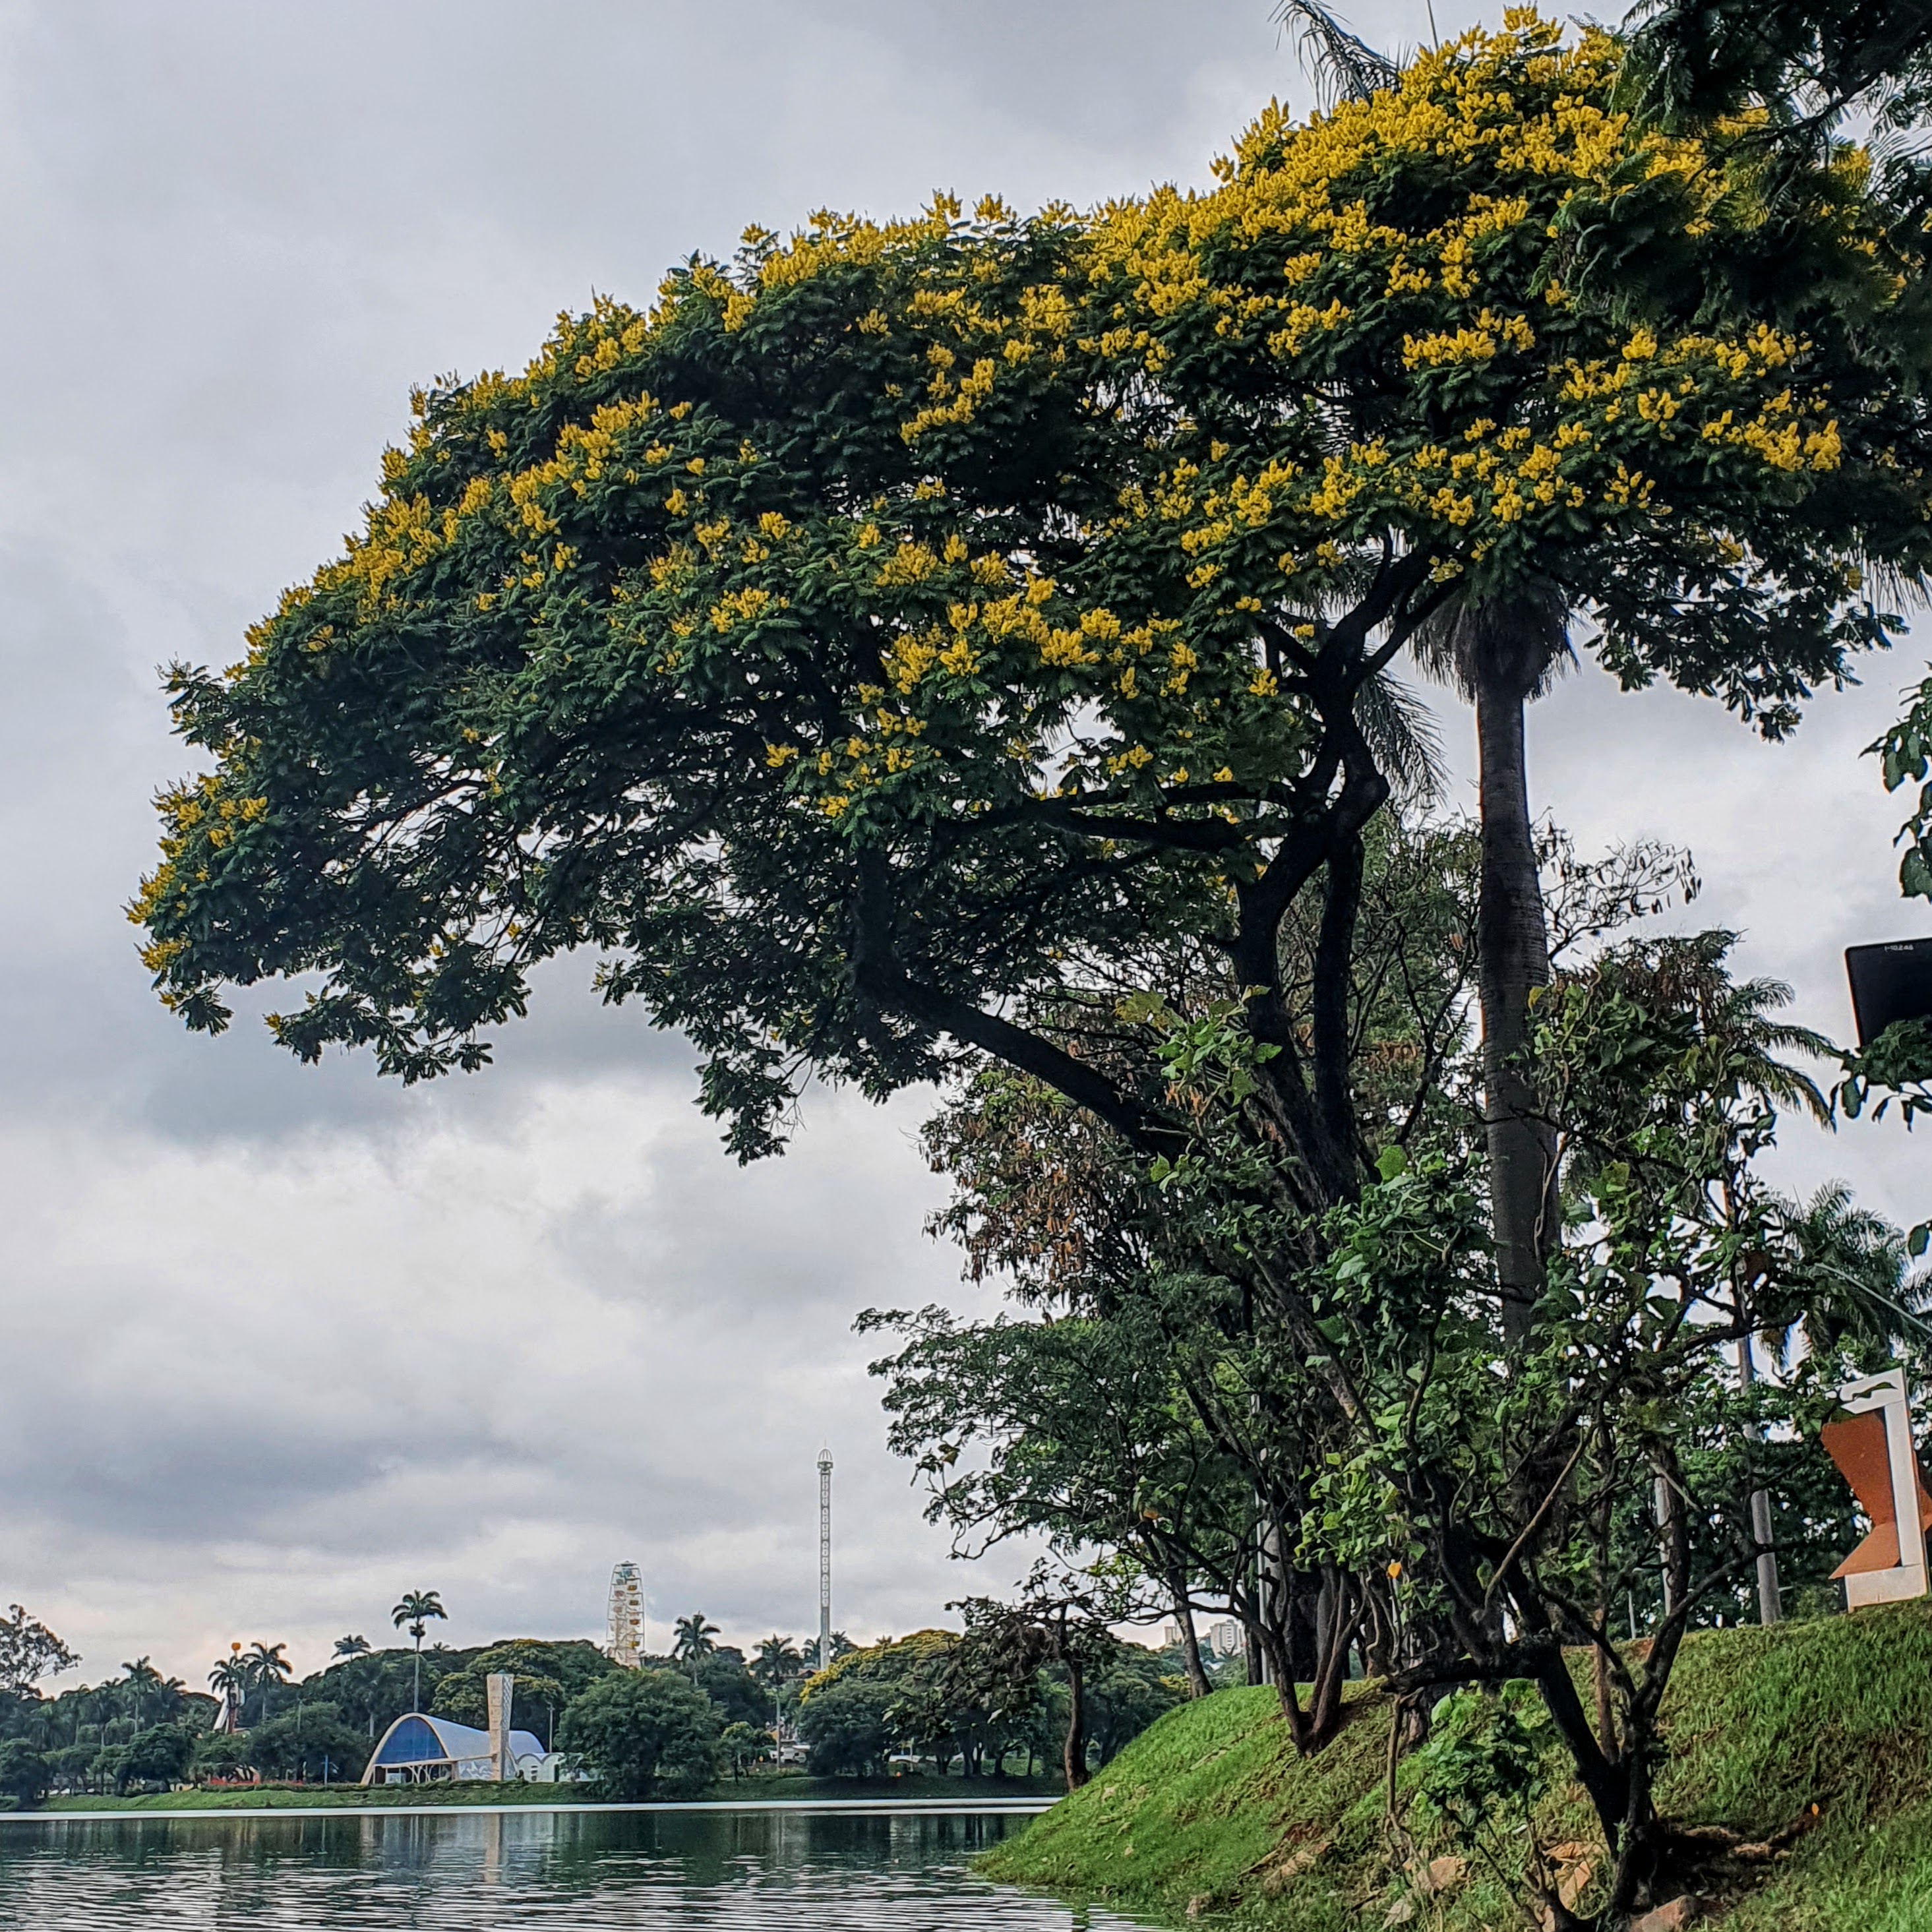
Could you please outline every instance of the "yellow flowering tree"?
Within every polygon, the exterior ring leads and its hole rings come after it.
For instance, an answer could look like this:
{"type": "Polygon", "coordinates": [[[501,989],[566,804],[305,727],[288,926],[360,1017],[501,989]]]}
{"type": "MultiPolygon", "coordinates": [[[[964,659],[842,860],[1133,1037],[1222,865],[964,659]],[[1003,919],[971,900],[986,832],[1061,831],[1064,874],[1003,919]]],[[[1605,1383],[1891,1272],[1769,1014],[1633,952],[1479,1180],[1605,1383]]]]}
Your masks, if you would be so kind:
{"type": "Polygon", "coordinates": [[[1311,1212],[1354,1191],[1365,1154],[1349,1096],[1348,968],[1366,824],[1404,774],[1382,676],[1403,645],[1446,606],[1555,584],[1626,683],[1665,676],[1780,730],[1810,686],[1887,634],[1854,566],[1873,553],[1916,568],[1925,524],[1917,406],[1869,353],[1906,273],[1842,157],[1816,176],[1808,287],[1738,271],[1752,248],[1750,173],[1722,144],[1636,133],[1609,105],[1616,50],[1524,16],[1415,62],[1393,88],[1302,125],[1272,108],[1244,136],[1215,188],[1019,220],[994,202],[887,226],[822,215],[788,241],[754,232],[736,261],[680,270],[648,314],[611,301],[565,320],[529,370],[428,392],[361,532],[252,633],[242,663],[172,674],[178,728],[211,764],[163,798],[163,858],[136,906],[161,993],[192,1027],[225,1024],[223,985],[316,974],[320,986],[272,1024],[298,1054],[364,1044],[406,1079],[484,1060],[481,1030],[521,1011],[532,964],[579,946],[601,950],[604,990],[687,1032],[705,1058],[705,1099],[742,1156],[770,1150],[796,1079],[812,1067],[877,1094],[943,1073],[964,1047],[1042,1078],[1151,1153],[1177,1144],[1160,1085],[1112,1081],[1028,1016],[1090,968],[1120,974],[1148,940],[1199,941],[1242,992],[1286,1202],[1311,1212]],[[1650,276],[1643,316],[1571,292],[1562,265],[1642,233],[1649,261],[1701,264],[1696,275],[1650,276]],[[1323,905],[1313,992],[1292,998],[1280,958],[1283,917],[1308,891],[1323,905]]]}
{"type": "Polygon", "coordinates": [[[1903,259],[1853,154],[1834,154],[1768,202],[1757,116],[1690,140],[1638,131],[1612,104],[1618,49],[1594,34],[1566,49],[1550,25],[1518,14],[1501,37],[1470,36],[1306,128],[1274,111],[1248,132],[1215,194],[1160,196],[1108,212],[1096,244],[1113,265],[1113,320],[1161,382],[1194,404],[1196,434],[1166,494],[1204,604],[1235,626],[1286,594],[1299,619],[1258,627],[1306,675],[1355,659],[1362,586],[1412,572],[1382,647],[1408,638],[1474,700],[1482,755],[1484,886],[1479,928],[1490,1179],[1506,1312],[1526,1329],[1556,1220],[1554,1139],[1518,1066],[1532,990],[1549,972],[1524,768],[1522,711],[1582,628],[1626,686],[1661,676],[1722,698],[1772,735],[1788,730],[1808,690],[1889,628],[1861,595],[1861,555],[1873,549],[1916,570],[1924,554],[1921,423],[1897,403],[1916,381],[1916,253],[1903,259]]]}

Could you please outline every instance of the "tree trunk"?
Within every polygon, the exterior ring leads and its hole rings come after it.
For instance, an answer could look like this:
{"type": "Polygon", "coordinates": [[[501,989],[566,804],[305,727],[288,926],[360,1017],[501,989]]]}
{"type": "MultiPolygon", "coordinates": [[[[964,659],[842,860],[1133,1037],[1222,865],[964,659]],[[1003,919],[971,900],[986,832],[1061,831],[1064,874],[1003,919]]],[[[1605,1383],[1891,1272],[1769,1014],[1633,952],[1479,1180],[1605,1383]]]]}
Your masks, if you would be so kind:
{"type": "Polygon", "coordinates": [[[1325,1565],[1318,1603],[1318,1645],[1316,1664],[1310,1695],[1310,1734],[1312,1749],[1324,1745],[1340,1728],[1342,1708],[1342,1686],[1346,1677],[1348,1654],[1360,1621],[1362,1600],[1342,1570],[1325,1565]]]}
{"type": "Polygon", "coordinates": [[[1214,1687],[1206,1675],[1191,1606],[1182,1592],[1175,1598],[1178,1622],[1186,1660],[1186,1671],[1190,1698],[1198,1699],[1210,1694],[1214,1687]]]}
{"type": "Polygon", "coordinates": [[[1084,1706],[1084,1672],[1079,1661],[1070,1656],[1066,1660],[1070,1692],[1070,1714],[1064,1749],[1064,1772],[1066,1790],[1071,1792],[1088,1783],[1085,1717],[1084,1706]]]}
{"type": "Polygon", "coordinates": [[[1522,694],[1498,677],[1479,685],[1476,706],[1480,760],[1480,869],[1477,933],[1488,1158],[1504,1330],[1510,1342],[1520,1346],[1529,1334],[1532,1306],[1544,1292],[1548,1246],[1556,1234],[1556,1151],[1553,1132],[1538,1118],[1538,1096],[1514,1060],[1526,1040],[1530,994],[1550,979],[1547,937],[1528,801],[1522,694]]]}

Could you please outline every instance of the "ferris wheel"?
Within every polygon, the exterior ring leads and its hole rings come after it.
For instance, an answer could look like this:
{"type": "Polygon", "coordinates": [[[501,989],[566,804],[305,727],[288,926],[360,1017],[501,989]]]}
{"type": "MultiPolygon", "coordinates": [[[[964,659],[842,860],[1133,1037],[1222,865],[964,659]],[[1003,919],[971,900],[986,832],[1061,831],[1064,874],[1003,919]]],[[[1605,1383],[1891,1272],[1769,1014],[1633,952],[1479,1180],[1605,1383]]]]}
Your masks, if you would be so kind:
{"type": "Polygon", "coordinates": [[[640,1572],[637,1563],[626,1561],[616,1565],[612,1574],[608,1603],[608,1654],[614,1662],[625,1668],[638,1667],[644,1646],[644,1600],[640,1572]]]}

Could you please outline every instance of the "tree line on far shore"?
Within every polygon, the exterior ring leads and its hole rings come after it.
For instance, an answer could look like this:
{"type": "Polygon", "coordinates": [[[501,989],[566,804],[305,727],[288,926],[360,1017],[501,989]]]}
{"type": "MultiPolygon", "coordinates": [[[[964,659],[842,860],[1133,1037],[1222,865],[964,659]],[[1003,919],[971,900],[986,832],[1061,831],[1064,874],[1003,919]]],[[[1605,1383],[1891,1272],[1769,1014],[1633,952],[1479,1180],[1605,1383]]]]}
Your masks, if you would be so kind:
{"type": "MultiPolygon", "coordinates": [[[[486,1678],[504,1672],[515,1680],[511,1722],[556,1752],[602,1796],[685,1795],[775,1766],[780,1735],[801,1745],[810,1775],[874,1777],[905,1764],[972,1776],[1026,1775],[1061,1756],[1072,1701],[1066,1671],[1042,1665],[1021,1684],[977,1676],[972,1636],[934,1629],[860,1648],[835,1633],[826,1670],[814,1668],[814,1649],[774,1633],[747,1656],[700,1614],[679,1620],[673,1651],[622,1669],[591,1642],[510,1639],[481,1646],[373,1648],[357,1637],[341,1640],[330,1665],[296,1679],[278,1643],[239,1648],[214,1671],[232,1710],[138,1658],[116,1678],[46,1696],[39,1682],[79,1661],[55,1634],[16,1605],[0,1624],[0,1803],[34,1804],[52,1792],[132,1795],[192,1783],[355,1783],[388,1726],[414,1708],[478,1729],[487,1721],[486,1678]]],[[[1081,1717],[1085,1752],[1100,1763],[1186,1693],[1180,1657],[1111,1639],[1109,1655],[1084,1684],[1081,1717]]]]}

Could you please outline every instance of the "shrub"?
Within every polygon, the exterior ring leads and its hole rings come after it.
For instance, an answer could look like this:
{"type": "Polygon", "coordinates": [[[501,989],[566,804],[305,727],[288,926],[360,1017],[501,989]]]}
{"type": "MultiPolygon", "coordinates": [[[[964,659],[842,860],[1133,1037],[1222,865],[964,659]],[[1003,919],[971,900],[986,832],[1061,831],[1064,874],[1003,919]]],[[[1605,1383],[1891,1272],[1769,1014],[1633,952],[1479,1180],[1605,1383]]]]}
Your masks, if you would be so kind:
{"type": "Polygon", "coordinates": [[[198,1780],[211,1777],[234,1778],[249,1768],[248,1747],[244,1738],[232,1732],[214,1732],[204,1734],[198,1739],[190,1756],[191,1774],[198,1780]]]}

